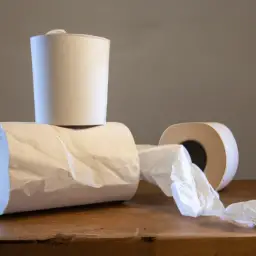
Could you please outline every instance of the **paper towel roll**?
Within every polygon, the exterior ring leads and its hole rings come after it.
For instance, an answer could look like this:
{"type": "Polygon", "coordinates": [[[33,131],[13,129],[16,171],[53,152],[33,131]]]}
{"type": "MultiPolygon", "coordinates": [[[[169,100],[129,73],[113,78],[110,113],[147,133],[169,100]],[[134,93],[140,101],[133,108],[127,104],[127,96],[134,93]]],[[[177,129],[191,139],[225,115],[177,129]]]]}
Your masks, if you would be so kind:
{"type": "Polygon", "coordinates": [[[104,126],[81,130],[74,130],[47,125],[14,123],[1,123],[0,133],[0,214],[44,209],[109,201],[128,200],[135,194],[139,180],[140,173],[137,149],[132,136],[128,128],[121,124],[115,123],[108,123],[104,126]]]}
{"type": "Polygon", "coordinates": [[[98,125],[105,124],[106,120],[108,86],[109,56],[110,40],[103,38],[89,35],[69,34],[62,30],[57,30],[43,35],[35,36],[30,38],[31,48],[34,94],[35,114],[36,123],[51,124],[65,126],[98,125]]]}
{"type": "Polygon", "coordinates": [[[232,133],[225,125],[218,123],[201,123],[184,123],[173,125],[167,128],[162,135],[159,143],[160,145],[167,144],[180,144],[184,145],[190,154],[192,161],[204,171],[207,178],[215,190],[220,190],[227,186],[234,176],[238,167],[238,146],[232,133]]]}

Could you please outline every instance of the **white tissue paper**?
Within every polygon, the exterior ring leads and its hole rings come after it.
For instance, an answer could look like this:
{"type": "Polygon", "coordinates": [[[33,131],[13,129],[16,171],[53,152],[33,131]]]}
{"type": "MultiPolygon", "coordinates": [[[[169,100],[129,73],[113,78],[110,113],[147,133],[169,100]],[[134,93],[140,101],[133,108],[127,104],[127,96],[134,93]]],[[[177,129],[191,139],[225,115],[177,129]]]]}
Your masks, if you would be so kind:
{"type": "Polygon", "coordinates": [[[225,208],[223,204],[219,198],[219,194],[212,188],[205,175],[196,165],[192,163],[190,156],[184,146],[180,145],[150,146],[142,145],[138,145],[137,148],[139,152],[141,174],[141,178],[160,187],[161,190],[168,196],[173,196],[175,202],[181,214],[185,216],[195,217],[202,216],[215,216],[240,226],[249,227],[254,227],[256,224],[256,200],[244,202],[235,203],[225,208]]]}

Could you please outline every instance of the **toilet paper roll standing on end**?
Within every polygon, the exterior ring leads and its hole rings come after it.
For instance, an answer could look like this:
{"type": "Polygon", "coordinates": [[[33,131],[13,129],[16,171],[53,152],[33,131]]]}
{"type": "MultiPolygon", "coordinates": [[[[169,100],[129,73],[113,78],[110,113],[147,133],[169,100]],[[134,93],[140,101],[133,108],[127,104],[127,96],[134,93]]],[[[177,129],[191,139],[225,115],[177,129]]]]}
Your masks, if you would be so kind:
{"type": "Polygon", "coordinates": [[[109,123],[105,125],[87,129],[68,129],[55,126],[34,124],[14,123],[0,123],[0,214],[53,208],[89,204],[103,202],[129,200],[136,192],[140,175],[138,154],[132,134],[127,127],[119,123],[109,123]]]}
{"type": "Polygon", "coordinates": [[[106,123],[108,85],[109,63],[110,40],[105,38],[88,35],[73,34],[69,34],[62,30],[53,30],[44,35],[35,36],[30,38],[34,93],[35,117],[36,123],[70,126],[101,125],[106,123]]]}
{"type": "Polygon", "coordinates": [[[169,144],[181,144],[185,146],[189,153],[193,162],[202,170],[203,170],[208,180],[215,190],[220,190],[227,186],[233,179],[238,167],[239,157],[237,143],[232,133],[225,125],[218,123],[184,123],[173,125],[167,128],[162,135],[159,142],[160,145],[169,144]]]}

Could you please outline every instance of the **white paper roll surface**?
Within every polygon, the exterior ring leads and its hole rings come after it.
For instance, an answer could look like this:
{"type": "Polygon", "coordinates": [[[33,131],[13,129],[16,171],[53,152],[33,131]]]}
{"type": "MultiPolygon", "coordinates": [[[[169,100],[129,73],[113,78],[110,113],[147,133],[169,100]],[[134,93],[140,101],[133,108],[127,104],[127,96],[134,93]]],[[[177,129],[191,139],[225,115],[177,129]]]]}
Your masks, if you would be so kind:
{"type": "Polygon", "coordinates": [[[109,57],[110,41],[104,38],[86,35],[68,34],[63,31],[59,31],[52,33],[31,37],[31,48],[34,94],[35,118],[37,123],[60,125],[66,126],[97,125],[105,124],[106,120],[108,87],[109,57]]]}
{"type": "Polygon", "coordinates": [[[187,149],[191,156],[193,162],[203,169],[207,178],[215,190],[220,190],[227,186],[234,176],[237,170],[239,158],[238,149],[235,139],[232,133],[225,125],[218,123],[184,123],[173,125],[167,128],[162,135],[159,143],[160,145],[167,144],[183,144],[187,149]]]}
{"type": "Polygon", "coordinates": [[[13,123],[1,123],[0,135],[0,213],[8,213],[87,204],[108,201],[128,200],[135,194],[139,180],[139,163],[137,150],[132,136],[128,128],[121,124],[115,123],[108,123],[104,126],[80,130],[72,130],[48,125],[13,123]]]}

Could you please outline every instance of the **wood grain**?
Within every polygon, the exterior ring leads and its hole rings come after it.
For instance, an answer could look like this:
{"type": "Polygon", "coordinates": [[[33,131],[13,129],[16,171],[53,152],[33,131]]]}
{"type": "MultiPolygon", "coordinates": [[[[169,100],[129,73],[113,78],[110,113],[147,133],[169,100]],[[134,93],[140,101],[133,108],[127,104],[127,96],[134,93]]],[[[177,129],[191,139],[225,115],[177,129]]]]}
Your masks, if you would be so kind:
{"type": "MultiPolygon", "coordinates": [[[[85,206],[47,211],[1,216],[0,221],[0,256],[8,252],[8,255],[34,255],[35,251],[38,256],[47,254],[52,255],[58,253],[65,255],[86,255],[83,253],[103,253],[107,255],[142,255],[171,255],[172,252],[179,255],[255,255],[256,249],[256,233],[254,229],[240,228],[212,217],[188,218],[180,215],[172,199],[165,196],[156,187],[142,182],[135,197],[130,202],[85,206]]],[[[232,203],[256,198],[256,181],[234,181],[228,188],[220,193],[221,198],[226,205],[232,203]]]]}

